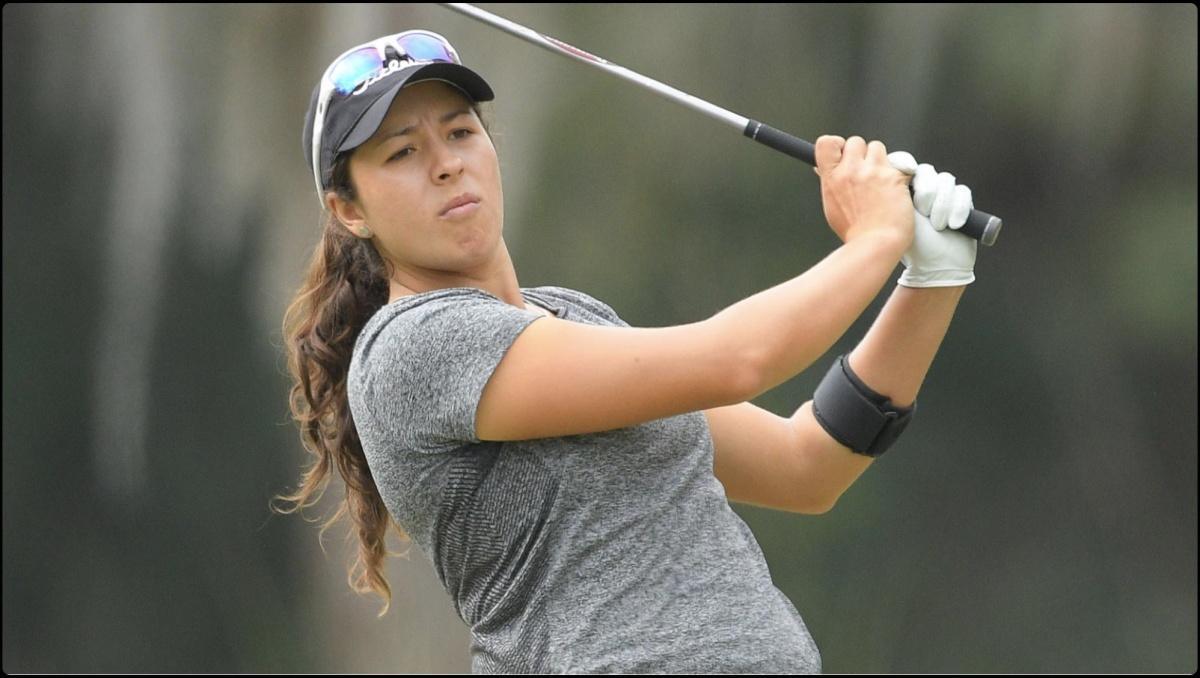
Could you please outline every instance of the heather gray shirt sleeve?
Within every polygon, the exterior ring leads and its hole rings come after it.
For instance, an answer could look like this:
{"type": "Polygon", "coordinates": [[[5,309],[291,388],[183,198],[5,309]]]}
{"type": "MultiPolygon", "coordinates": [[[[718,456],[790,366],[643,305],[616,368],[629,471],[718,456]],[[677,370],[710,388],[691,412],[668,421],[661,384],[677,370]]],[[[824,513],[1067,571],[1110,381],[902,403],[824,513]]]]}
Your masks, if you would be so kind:
{"type": "MultiPolygon", "coordinates": [[[[347,385],[351,411],[373,477],[389,512],[431,564],[456,612],[470,629],[473,673],[819,673],[820,653],[796,607],[776,586],[752,531],[730,507],[722,485],[713,475],[713,444],[702,411],[591,434],[508,442],[484,442],[477,437],[473,421],[484,386],[515,340],[542,315],[513,306],[480,289],[458,288],[417,294],[384,307],[366,324],[355,345],[347,385]]],[[[521,289],[526,301],[550,309],[559,320],[595,325],[627,326],[607,304],[574,289],[548,286],[521,289]]]]}
{"type": "Polygon", "coordinates": [[[452,450],[467,442],[480,442],[475,432],[475,415],[484,386],[516,337],[540,315],[532,310],[521,310],[486,293],[465,287],[428,293],[404,304],[402,312],[385,312],[361,350],[375,358],[372,372],[364,375],[364,396],[370,419],[388,427],[396,442],[415,452],[436,454],[452,450]]]}

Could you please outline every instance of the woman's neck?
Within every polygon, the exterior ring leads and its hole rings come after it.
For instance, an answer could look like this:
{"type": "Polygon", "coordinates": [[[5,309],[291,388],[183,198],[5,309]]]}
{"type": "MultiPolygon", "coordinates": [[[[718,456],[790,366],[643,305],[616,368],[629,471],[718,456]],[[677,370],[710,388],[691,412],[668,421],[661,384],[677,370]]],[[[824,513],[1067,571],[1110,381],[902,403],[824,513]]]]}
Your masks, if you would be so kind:
{"type": "Polygon", "coordinates": [[[469,270],[451,273],[410,267],[396,266],[389,281],[389,303],[403,297],[434,290],[458,287],[473,287],[484,291],[513,306],[523,309],[527,306],[522,294],[511,257],[502,236],[493,257],[487,262],[469,270]]]}

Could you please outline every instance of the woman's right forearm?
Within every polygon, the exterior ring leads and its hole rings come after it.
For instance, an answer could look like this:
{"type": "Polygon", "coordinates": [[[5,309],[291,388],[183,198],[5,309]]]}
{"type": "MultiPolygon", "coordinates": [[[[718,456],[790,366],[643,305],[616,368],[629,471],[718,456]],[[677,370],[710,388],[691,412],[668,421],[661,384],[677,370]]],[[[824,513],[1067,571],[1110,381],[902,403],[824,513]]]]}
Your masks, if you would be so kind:
{"type": "Polygon", "coordinates": [[[711,318],[722,337],[721,345],[729,348],[746,361],[757,376],[754,397],[783,383],[808,367],[834,344],[863,312],[890,278],[906,246],[901,239],[881,235],[855,239],[841,246],[816,265],[797,277],[751,296],[728,307],[711,318]]]}

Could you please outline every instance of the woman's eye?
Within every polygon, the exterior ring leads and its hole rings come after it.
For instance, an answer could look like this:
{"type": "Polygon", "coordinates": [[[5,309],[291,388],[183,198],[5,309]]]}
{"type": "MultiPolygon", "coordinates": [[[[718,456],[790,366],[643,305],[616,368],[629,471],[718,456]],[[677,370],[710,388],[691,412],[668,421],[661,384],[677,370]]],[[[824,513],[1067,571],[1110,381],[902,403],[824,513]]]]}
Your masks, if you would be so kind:
{"type": "MultiPolygon", "coordinates": [[[[405,147],[390,157],[388,161],[401,159],[407,156],[409,151],[413,151],[413,147],[405,147]]],[[[457,137],[461,139],[473,134],[473,130],[466,128],[461,128],[451,133],[451,136],[459,135],[460,132],[465,133],[457,137]]]]}

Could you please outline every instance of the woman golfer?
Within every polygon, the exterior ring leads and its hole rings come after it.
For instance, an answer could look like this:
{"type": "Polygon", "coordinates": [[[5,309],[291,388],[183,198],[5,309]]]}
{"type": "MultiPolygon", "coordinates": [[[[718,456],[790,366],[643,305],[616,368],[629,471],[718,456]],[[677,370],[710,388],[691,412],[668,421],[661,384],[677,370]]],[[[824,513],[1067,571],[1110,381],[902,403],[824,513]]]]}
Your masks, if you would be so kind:
{"type": "Polygon", "coordinates": [[[352,588],[391,600],[383,569],[389,524],[420,546],[470,632],[473,673],[793,673],[821,671],[820,652],[793,603],[775,586],[755,536],[729,505],[733,501],[797,513],[823,514],[902,431],[965,285],[972,281],[976,241],[942,229],[963,223],[971,206],[969,191],[924,165],[889,159],[882,142],[823,135],[815,145],[825,216],[843,244],[802,275],[745,299],[706,319],[674,327],[631,328],[606,304],[582,292],[555,286],[521,288],[503,235],[504,198],[497,154],[479,108],[494,92],[443,37],[429,31],[407,31],[352,48],[331,64],[313,92],[302,138],[326,221],[310,267],[284,323],[294,384],[290,404],[315,463],[305,471],[292,511],[315,503],[335,467],[346,484],[345,502],[327,525],[348,513],[360,541],[352,588]],[[813,365],[864,311],[903,259],[905,270],[881,314],[857,348],[832,363],[816,394],[787,419],[747,402],[813,365]]]}

